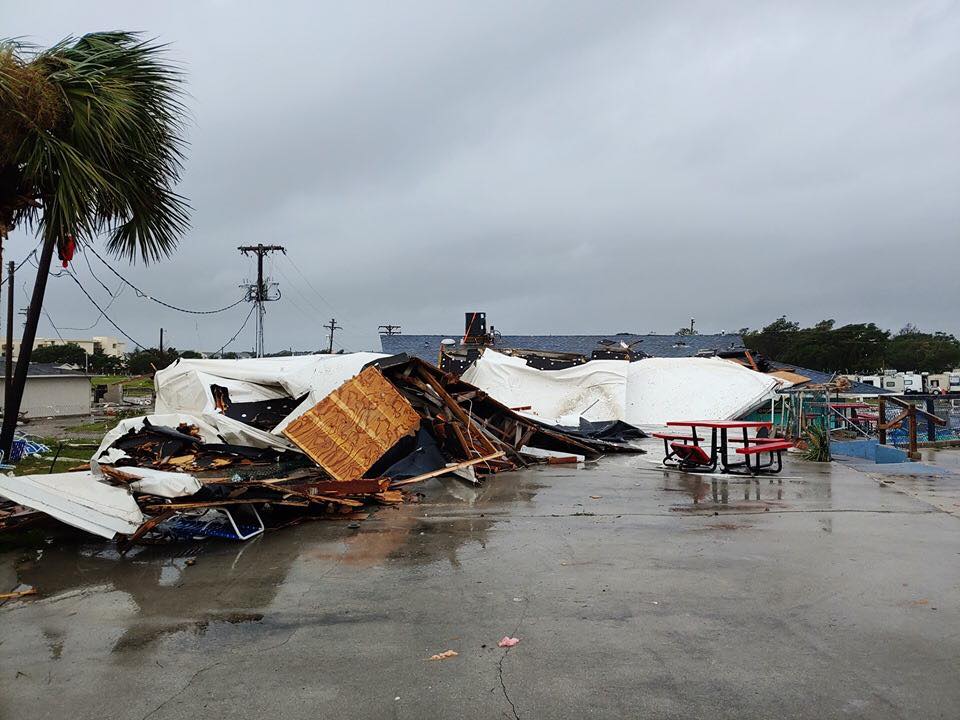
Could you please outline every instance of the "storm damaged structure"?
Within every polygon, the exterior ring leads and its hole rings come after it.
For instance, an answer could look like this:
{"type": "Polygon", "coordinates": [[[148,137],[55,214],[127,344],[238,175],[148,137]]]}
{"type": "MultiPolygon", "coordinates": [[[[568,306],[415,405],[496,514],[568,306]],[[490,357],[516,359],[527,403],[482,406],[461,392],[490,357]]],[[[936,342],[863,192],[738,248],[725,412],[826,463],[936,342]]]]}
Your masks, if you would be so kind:
{"type": "Polygon", "coordinates": [[[554,427],[518,413],[467,382],[417,358],[359,353],[242,360],[181,360],[156,374],[156,411],[152,415],[123,420],[105,436],[86,470],[49,475],[0,478],[0,494],[12,501],[0,509],[0,527],[22,526],[48,516],[107,538],[120,537],[124,543],[202,535],[246,539],[265,529],[308,519],[362,519],[368,506],[403,503],[405,487],[438,476],[452,474],[474,483],[490,474],[518,469],[535,463],[583,460],[614,452],[642,452],[630,442],[644,434],[621,423],[583,423],[571,428],[554,427]]]}

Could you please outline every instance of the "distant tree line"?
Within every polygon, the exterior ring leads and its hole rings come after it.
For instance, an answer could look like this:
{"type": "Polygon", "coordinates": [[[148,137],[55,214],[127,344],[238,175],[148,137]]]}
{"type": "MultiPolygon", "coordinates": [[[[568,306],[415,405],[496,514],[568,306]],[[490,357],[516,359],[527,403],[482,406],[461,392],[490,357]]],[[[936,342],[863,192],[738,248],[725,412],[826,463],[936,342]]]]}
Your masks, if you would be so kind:
{"type": "Polygon", "coordinates": [[[783,316],[760,330],[744,328],[740,331],[746,346],[774,360],[822,371],[852,373],[870,373],[885,369],[910,370],[921,372],[942,372],[960,366],[960,340],[945,332],[922,332],[915,325],[909,324],[896,333],[883,330],[873,323],[844,325],[837,328],[834,320],[825,320],[805,328],[783,316]]]}
{"type": "MultiPolygon", "coordinates": [[[[44,346],[35,348],[31,358],[31,362],[75,365],[82,368],[87,368],[91,374],[100,375],[128,374],[133,375],[148,374],[168,366],[179,358],[201,358],[201,354],[192,350],[178,351],[175,347],[165,348],[162,353],[158,348],[147,348],[122,356],[108,356],[100,349],[89,355],[82,347],[75,343],[67,343],[57,345],[44,346]]],[[[236,353],[225,353],[221,356],[226,359],[236,359],[236,353]]]]}

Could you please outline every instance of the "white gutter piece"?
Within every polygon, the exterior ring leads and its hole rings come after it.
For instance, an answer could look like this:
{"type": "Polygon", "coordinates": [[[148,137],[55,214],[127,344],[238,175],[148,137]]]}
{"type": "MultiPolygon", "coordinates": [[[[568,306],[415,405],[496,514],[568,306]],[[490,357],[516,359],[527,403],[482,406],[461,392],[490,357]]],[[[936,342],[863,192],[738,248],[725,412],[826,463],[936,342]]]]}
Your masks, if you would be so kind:
{"type": "Polygon", "coordinates": [[[133,497],[127,490],[98,482],[90,471],[41,475],[9,476],[0,475],[0,494],[19,504],[47,514],[67,524],[111,540],[118,534],[133,534],[145,520],[133,497]]]}

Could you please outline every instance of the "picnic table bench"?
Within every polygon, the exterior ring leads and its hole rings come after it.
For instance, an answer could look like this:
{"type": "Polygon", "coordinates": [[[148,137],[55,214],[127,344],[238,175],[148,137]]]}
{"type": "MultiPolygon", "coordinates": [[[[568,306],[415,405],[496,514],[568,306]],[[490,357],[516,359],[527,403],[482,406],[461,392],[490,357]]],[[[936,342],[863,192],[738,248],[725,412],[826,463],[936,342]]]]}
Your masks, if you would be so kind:
{"type": "Polygon", "coordinates": [[[667,427],[688,427],[692,432],[688,435],[669,433],[654,433],[653,436],[664,441],[664,465],[675,465],[683,470],[698,472],[712,472],[719,466],[726,472],[738,472],[742,470],[752,475],[765,471],[777,474],[782,468],[782,452],[793,446],[791,442],[776,438],[749,436],[748,429],[769,430],[772,426],[772,422],[760,421],[703,420],[699,421],[669,421],[667,427]],[[702,443],[707,438],[697,435],[697,427],[710,430],[709,454],[702,443]],[[742,457],[742,461],[731,460],[729,445],[743,445],[733,453],[742,457]],[[742,431],[742,435],[730,437],[730,431],[742,431]],[[763,457],[768,456],[765,463],[763,457]]]}

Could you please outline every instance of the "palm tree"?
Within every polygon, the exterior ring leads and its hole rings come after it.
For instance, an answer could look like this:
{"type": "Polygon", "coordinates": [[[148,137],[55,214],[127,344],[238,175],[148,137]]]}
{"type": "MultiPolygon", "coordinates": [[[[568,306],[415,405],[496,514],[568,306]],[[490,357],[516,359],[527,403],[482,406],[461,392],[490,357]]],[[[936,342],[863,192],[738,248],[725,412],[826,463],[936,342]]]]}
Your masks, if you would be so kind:
{"type": "Polygon", "coordinates": [[[89,242],[105,233],[107,249],[117,257],[148,263],[169,256],[188,225],[187,201],[172,190],[180,176],[184,145],[181,135],[185,110],[180,98],[181,72],[163,58],[165,48],[127,32],[103,32],[65,40],[44,51],[15,40],[0,41],[0,242],[18,225],[35,231],[43,245],[14,379],[6,399],[0,446],[7,456],[11,447],[54,248],[65,261],[71,257],[75,243],[89,242]]]}

